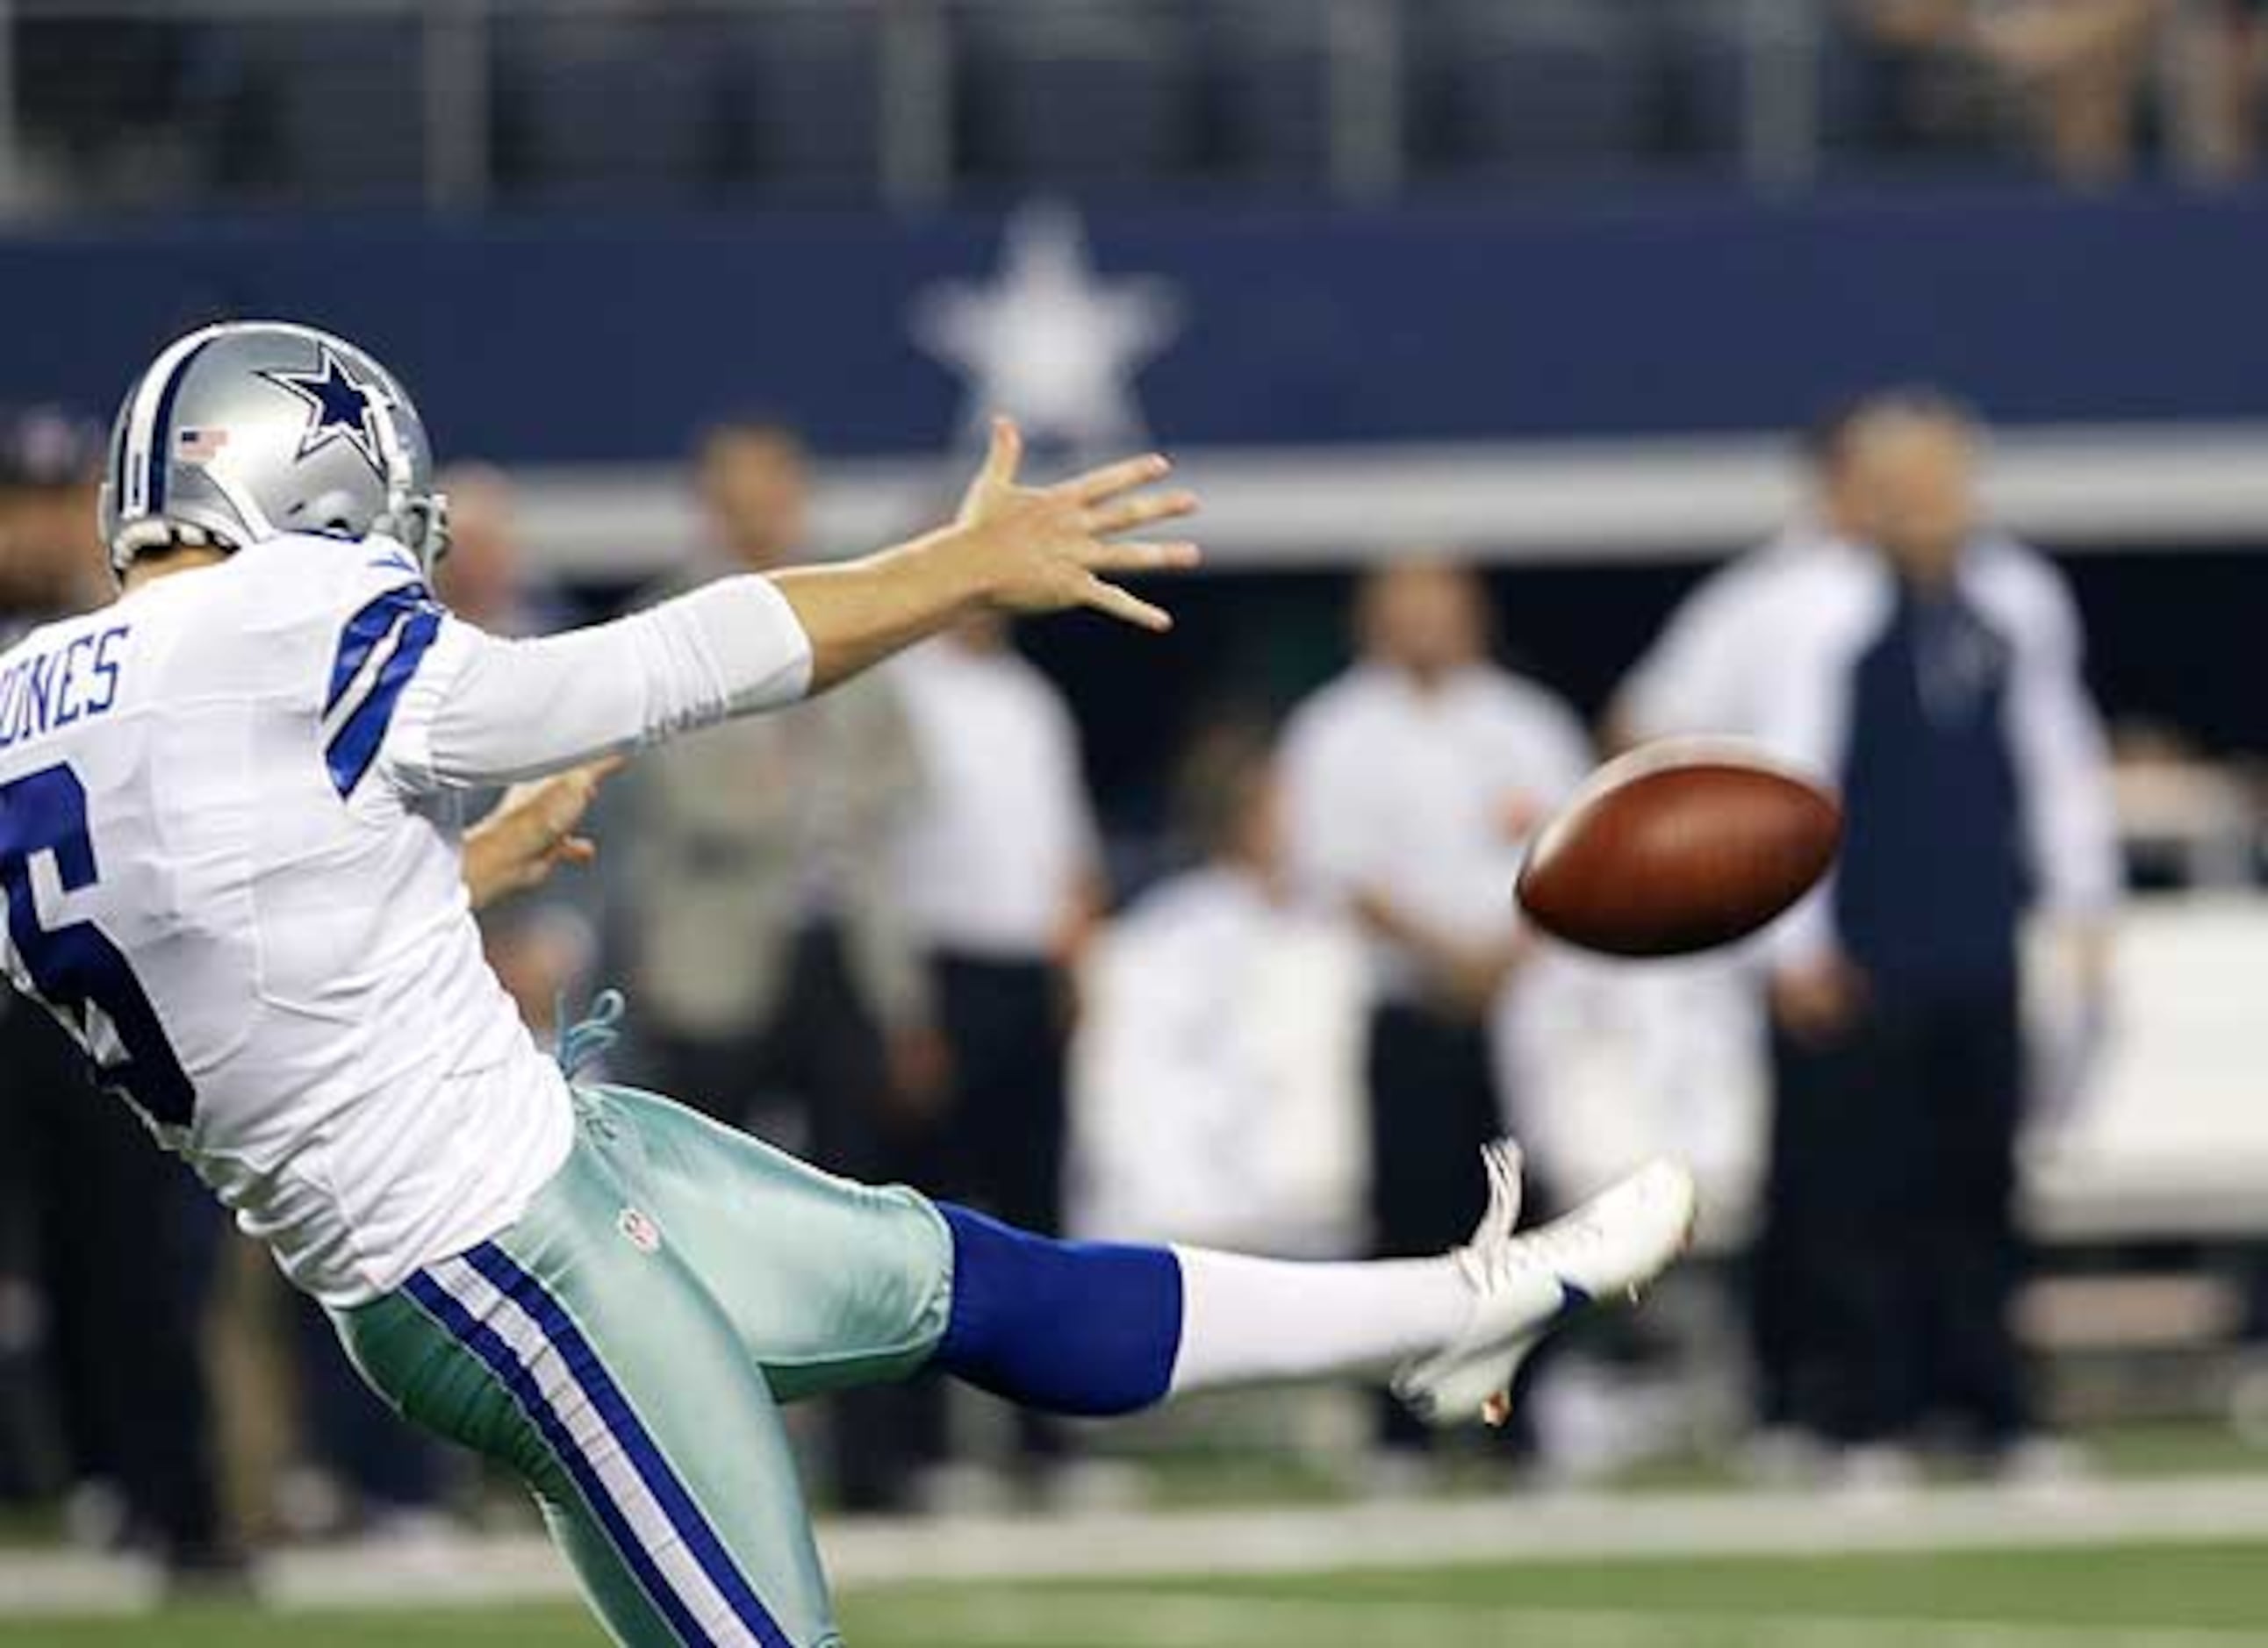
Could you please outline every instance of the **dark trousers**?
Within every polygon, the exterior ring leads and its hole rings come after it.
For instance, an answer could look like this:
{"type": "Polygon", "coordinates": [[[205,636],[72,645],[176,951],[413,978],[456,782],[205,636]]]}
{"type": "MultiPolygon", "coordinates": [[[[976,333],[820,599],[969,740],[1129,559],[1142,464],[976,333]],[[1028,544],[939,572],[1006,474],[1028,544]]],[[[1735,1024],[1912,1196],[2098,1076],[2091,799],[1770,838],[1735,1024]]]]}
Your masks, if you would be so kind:
{"type": "MultiPolygon", "coordinates": [[[[1486,1205],[1486,1188],[1476,1152],[1504,1129],[1485,1027],[1408,1005],[1388,1004],[1373,1013],[1367,1079],[1371,1109],[1372,1206],[1374,1252],[1379,1258],[1433,1257],[1468,1240],[1486,1205]]],[[[1391,1448],[1415,1449],[1429,1445],[1432,1432],[1388,1396],[1379,1409],[1381,1440],[1391,1448]]]]}
{"type": "Polygon", "coordinates": [[[122,1102],[93,1087],[77,1053],[51,1021],[18,1004],[0,1004],[0,1070],[6,1070],[4,1122],[9,1139],[6,1205],[21,1218],[35,1282],[50,1311],[50,1364],[68,1468],[79,1476],[112,1479],[123,1492],[137,1533],[177,1563],[200,1564],[223,1553],[209,1394],[202,1360],[202,1325],[223,1226],[219,1215],[180,1162],[162,1153],[122,1102]]]}
{"type": "Polygon", "coordinates": [[[1763,1425],[1812,1429],[1822,1419],[1833,1375],[1820,1354],[1820,1334],[1830,1306],[1820,1297],[1837,1262],[1822,1226],[1841,1187],[1832,1162],[1840,1078],[1836,1056],[1775,1033],[1771,1050],[1772,1093],[1759,1227],[1748,1255],[1747,1283],[1756,1417],[1763,1425]]]}
{"type": "Polygon", "coordinates": [[[937,959],[935,971],[942,1026],[954,1063],[954,1090],[943,1165],[955,1198],[1038,1234],[1059,1234],[1065,1128],[1064,990],[1057,968],[1043,961],[1002,960],[947,954],[937,959]]]}
{"type": "Polygon", "coordinates": [[[1832,1047],[1821,1049],[1812,1075],[1782,1096],[1772,1210],[1806,1232],[1815,1266],[1796,1285],[1806,1310],[1804,1373],[1793,1394],[1798,1413],[1833,1440],[1852,1444],[1909,1439],[1928,1418],[1955,1420],[1977,1446],[1991,1448],[2020,1436],[2032,1416],[2010,1313],[2024,1258],[2014,1220],[2014,1160],[2023,1072],[2018,988],[2013,977],[1951,989],[1914,990],[1879,984],[1860,1020],[1832,1047]]]}
{"type": "MultiPolygon", "coordinates": [[[[934,965],[941,1024],[954,1062],[954,1092],[941,1143],[942,1188],[953,1197],[1029,1232],[1060,1234],[1066,1122],[1064,983],[1057,969],[1049,962],[949,954],[939,955],[934,965]]],[[[1020,1453],[1027,1465],[1060,1454],[1062,1431],[1043,1415],[1019,1409],[1014,1422],[1020,1453]]],[[[929,1387],[931,1449],[939,1458],[945,1453],[945,1390],[929,1387]]]]}
{"type": "MultiPolygon", "coordinates": [[[[935,1156],[932,1128],[895,1104],[882,1029],[860,994],[839,929],[814,924],[799,936],[783,994],[766,1024],[746,1032],[717,1037],[649,1036],[648,1045],[663,1092],[728,1124],[743,1127],[766,1114],[785,1113],[801,1136],[792,1142],[814,1165],[845,1176],[881,1182],[928,1178],[935,1156]]],[[[841,1504],[850,1510],[895,1509],[903,1502],[910,1467],[924,1457],[930,1424],[918,1398],[897,1387],[840,1394],[828,1399],[834,1484],[841,1504]]]]}

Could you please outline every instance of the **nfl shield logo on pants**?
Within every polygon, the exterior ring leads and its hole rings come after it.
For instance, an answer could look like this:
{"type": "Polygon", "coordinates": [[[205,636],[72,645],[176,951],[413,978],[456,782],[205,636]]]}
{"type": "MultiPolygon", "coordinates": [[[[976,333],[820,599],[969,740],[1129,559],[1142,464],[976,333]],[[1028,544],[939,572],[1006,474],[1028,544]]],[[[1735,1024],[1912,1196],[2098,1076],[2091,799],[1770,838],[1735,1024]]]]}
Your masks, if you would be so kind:
{"type": "Polygon", "coordinates": [[[625,1208],[618,1218],[618,1230],[631,1245],[641,1252],[650,1254],[658,1252],[661,1245],[661,1235],[658,1227],[647,1215],[633,1208],[625,1208]]]}

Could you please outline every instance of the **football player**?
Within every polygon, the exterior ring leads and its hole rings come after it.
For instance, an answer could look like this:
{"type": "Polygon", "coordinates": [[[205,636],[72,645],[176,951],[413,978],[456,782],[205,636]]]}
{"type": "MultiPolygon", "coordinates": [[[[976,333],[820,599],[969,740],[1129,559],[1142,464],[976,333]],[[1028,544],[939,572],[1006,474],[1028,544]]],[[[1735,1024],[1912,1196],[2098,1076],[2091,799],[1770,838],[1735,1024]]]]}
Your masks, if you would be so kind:
{"type": "MultiPolygon", "coordinates": [[[[1169,620],[1116,579],[1195,563],[1193,547],[1128,537],[1195,508],[1152,455],[1041,488],[1020,483],[1018,434],[1003,422],[954,522],[847,565],[728,578],[618,622],[535,641],[500,640],[453,617],[428,592],[446,531],[423,423],[394,377],[348,342],[294,324],[229,323],[168,346],[128,394],[114,432],[101,521],[122,592],[108,607],[35,632],[0,660],[0,867],[8,975],[63,1019],[104,1076],[328,1310],[367,1380],[406,1416],[523,1475],[609,1630],[633,1648],[815,1648],[837,1634],[778,1411],[784,1402],[933,1367],[1018,1402],[1070,1415],[1122,1415],[1189,1391],[1248,1381],[1386,1372],[1413,1406],[1440,1423],[1495,1413],[1527,1348],[1583,1304],[1642,1288],[1681,1250],[1695,1213],[1690,1177],[1658,1162],[1560,1223],[1516,1237],[1517,1154],[1491,1150],[1491,1207],[1470,1245],[1435,1260],[1330,1265],[1044,1240],[913,1192],[836,1180],[659,1096],[571,1079],[620,1015],[618,997],[546,1058],[481,958],[454,797],[550,773],[823,690],[972,612],[1090,608],[1152,630],[1169,620]]],[[[475,870],[485,892],[578,853],[571,790],[486,833],[475,870]]]]}

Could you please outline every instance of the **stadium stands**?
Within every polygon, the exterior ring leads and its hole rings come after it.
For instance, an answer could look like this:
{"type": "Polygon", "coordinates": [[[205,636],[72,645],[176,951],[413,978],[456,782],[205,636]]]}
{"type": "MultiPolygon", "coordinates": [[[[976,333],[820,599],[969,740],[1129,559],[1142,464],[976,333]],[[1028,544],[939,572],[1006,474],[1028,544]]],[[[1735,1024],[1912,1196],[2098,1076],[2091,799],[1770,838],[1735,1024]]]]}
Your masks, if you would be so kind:
{"type": "MultiPolygon", "coordinates": [[[[353,209],[490,199],[506,206],[645,209],[722,199],[843,206],[939,204],[1028,190],[1166,196],[1193,185],[1376,195],[1382,182],[1469,187],[1706,166],[1778,181],[1915,151],[1992,159],[2025,135],[2005,108],[1977,117],[1976,92],[2001,70],[1976,54],[1861,27],[1859,9],[1716,0],[703,0],[639,7],[538,0],[386,0],[298,12],[190,0],[168,17],[128,0],[22,7],[14,41],[25,74],[17,171],[55,175],[42,197],[67,209],[224,201],[353,209]],[[475,173],[471,188],[447,186],[452,165],[475,173]]],[[[2161,95],[2138,62],[2124,81],[2137,99],[2161,95]]],[[[2041,132],[2043,158],[2059,166],[2055,134],[2041,132]]]]}

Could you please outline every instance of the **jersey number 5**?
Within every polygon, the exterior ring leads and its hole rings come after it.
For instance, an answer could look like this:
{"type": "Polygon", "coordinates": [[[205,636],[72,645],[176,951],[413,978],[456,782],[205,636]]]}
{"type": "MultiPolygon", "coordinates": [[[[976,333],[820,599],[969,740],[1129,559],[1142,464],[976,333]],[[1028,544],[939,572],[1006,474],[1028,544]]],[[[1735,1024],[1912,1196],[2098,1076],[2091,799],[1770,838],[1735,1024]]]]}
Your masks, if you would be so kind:
{"type": "Polygon", "coordinates": [[[120,1088],[158,1123],[188,1126],[195,1105],[192,1087],[144,990],[122,953],[99,928],[87,921],[46,930],[40,924],[33,897],[31,866],[39,855],[51,854],[63,890],[73,893],[96,884],[100,877],[87,823],[85,790],[69,766],[54,766],[0,785],[0,890],[5,893],[9,938],[41,1000],[75,1030],[106,1085],[120,1088]],[[97,1013],[111,1025],[123,1056],[105,1060],[98,1049],[97,1013]]]}

